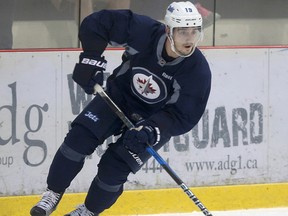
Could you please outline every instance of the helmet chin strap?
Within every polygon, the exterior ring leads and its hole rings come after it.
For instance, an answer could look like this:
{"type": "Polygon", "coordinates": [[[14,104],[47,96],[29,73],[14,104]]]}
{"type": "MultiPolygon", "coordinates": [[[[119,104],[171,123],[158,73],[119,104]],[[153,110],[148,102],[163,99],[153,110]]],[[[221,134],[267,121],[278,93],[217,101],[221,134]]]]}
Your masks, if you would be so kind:
{"type": "Polygon", "coordinates": [[[180,52],[176,50],[175,45],[173,38],[173,29],[171,28],[169,29],[170,33],[167,35],[170,42],[171,48],[172,51],[177,55],[181,57],[187,57],[191,56],[194,52],[196,48],[198,43],[201,39],[201,37],[195,42],[193,47],[190,53],[186,55],[181,54],[180,52]]]}

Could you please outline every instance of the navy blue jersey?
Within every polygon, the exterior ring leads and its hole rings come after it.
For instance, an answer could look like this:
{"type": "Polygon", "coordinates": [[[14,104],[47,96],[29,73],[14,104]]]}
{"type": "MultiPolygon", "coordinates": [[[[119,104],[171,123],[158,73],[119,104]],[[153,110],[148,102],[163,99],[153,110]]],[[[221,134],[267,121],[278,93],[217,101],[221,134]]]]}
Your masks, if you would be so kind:
{"type": "Polygon", "coordinates": [[[81,25],[79,35],[84,51],[101,55],[109,43],[111,46],[120,45],[125,47],[122,64],[114,70],[112,75],[107,79],[107,92],[118,106],[123,110],[128,117],[138,114],[145,119],[145,124],[159,127],[161,134],[168,136],[174,136],[182,134],[189,131],[197,124],[205,109],[210,92],[211,82],[211,74],[208,63],[200,50],[196,48],[193,54],[189,57],[179,57],[170,61],[163,56],[166,38],[165,29],[165,25],[146,16],[140,15],[133,13],[129,10],[102,10],[104,11],[96,12],[85,18],[81,25]]]}

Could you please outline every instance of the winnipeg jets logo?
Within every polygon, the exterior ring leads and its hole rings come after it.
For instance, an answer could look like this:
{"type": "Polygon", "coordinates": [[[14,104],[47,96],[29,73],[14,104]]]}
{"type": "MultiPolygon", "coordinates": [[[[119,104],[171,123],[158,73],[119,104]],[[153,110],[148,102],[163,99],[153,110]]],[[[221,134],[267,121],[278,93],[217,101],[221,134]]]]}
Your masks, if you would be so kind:
{"type": "Polygon", "coordinates": [[[139,87],[139,91],[142,91],[142,94],[148,95],[150,92],[150,94],[154,94],[156,91],[153,87],[150,81],[151,80],[153,79],[152,75],[146,80],[141,80],[139,77],[137,80],[139,87]]]}
{"type": "Polygon", "coordinates": [[[153,76],[151,74],[149,77],[143,74],[138,73],[140,74],[135,74],[133,78],[133,83],[136,90],[138,94],[139,94],[146,98],[151,99],[155,99],[159,96],[160,92],[158,84],[153,80],[153,76]]]}
{"type": "Polygon", "coordinates": [[[92,120],[92,121],[96,122],[100,119],[90,111],[87,111],[85,114],[85,116],[92,120]]]}
{"type": "Polygon", "coordinates": [[[131,87],[134,94],[139,98],[147,103],[152,104],[157,103],[161,101],[167,97],[167,92],[166,87],[162,79],[148,70],[144,68],[140,67],[135,67],[132,69],[133,73],[131,87]]]}

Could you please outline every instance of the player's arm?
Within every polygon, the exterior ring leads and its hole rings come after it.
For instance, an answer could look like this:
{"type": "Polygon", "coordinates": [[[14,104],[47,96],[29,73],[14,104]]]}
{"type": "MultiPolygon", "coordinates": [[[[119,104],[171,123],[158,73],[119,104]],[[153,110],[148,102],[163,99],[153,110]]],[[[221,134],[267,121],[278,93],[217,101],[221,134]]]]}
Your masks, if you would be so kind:
{"type": "Polygon", "coordinates": [[[86,17],[81,24],[79,32],[79,37],[84,51],[80,54],[79,64],[76,64],[73,74],[73,80],[77,83],[89,94],[93,93],[93,86],[97,83],[102,85],[103,81],[103,72],[106,66],[106,60],[101,56],[108,44],[115,45],[130,46],[137,52],[147,48],[150,42],[150,37],[153,33],[159,27],[160,23],[148,17],[135,14],[128,10],[101,10],[103,11],[96,12],[86,17]],[[85,73],[85,75],[81,74],[85,73]]]}
{"type": "Polygon", "coordinates": [[[79,32],[79,38],[81,42],[83,48],[83,52],[79,55],[79,62],[75,65],[72,78],[78,84],[84,89],[87,94],[92,94],[94,91],[94,86],[96,83],[103,86],[103,80],[104,78],[103,73],[106,68],[107,62],[102,55],[109,41],[113,40],[119,43],[125,43],[128,37],[128,33],[129,21],[131,18],[131,12],[127,10],[123,11],[111,11],[103,10],[105,11],[96,12],[86,17],[81,24],[79,32]]]}
{"type": "Polygon", "coordinates": [[[175,94],[180,95],[175,103],[169,104],[164,107],[158,112],[143,121],[138,123],[138,127],[131,129],[124,134],[124,145],[130,150],[139,153],[144,151],[147,143],[151,145],[155,145],[159,142],[166,141],[172,136],[175,136],[183,134],[191,130],[199,121],[205,110],[210,92],[211,84],[211,76],[209,67],[206,67],[206,71],[201,71],[205,73],[198,73],[198,76],[193,76],[194,82],[190,79],[184,76],[179,83],[182,88],[176,90],[175,94]]]}
{"type": "Polygon", "coordinates": [[[188,96],[181,96],[181,103],[180,101],[176,104],[168,105],[159,112],[151,116],[147,121],[151,124],[157,125],[160,128],[161,134],[168,134],[171,136],[175,136],[183,134],[189,131],[197,124],[204,112],[207,102],[210,90],[211,89],[207,89],[203,97],[196,97],[192,98],[188,96]]]}
{"type": "Polygon", "coordinates": [[[98,55],[102,55],[102,54],[109,43],[126,44],[129,37],[129,24],[133,16],[131,10],[101,10],[103,11],[96,12],[86,17],[83,21],[80,26],[79,33],[79,38],[81,42],[84,52],[92,52],[98,55]]]}
{"type": "Polygon", "coordinates": [[[195,74],[191,77],[194,79],[185,78],[177,80],[180,86],[179,93],[178,91],[179,96],[176,103],[168,104],[159,112],[158,112],[147,119],[147,122],[157,125],[160,129],[161,133],[170,135],[175,136],[183,134],[191,130],[198,122],[202,116],[205,110],[210,92],[211,86],[211,74],[208,66],[201,69],[200,73],[195,74]]]}
{"type": "Polygon", "coordinates": [[[143,121],[139,122],[137,127],[131,129],[125,132],[123,142],[126,148],[135,153],[140,153],[145,151],[147,143],[153,146],[158,144],[160,142],[169,140],[171,136],[175,136],[183,134],[187,132],[193,128],[197,124],[205,110],[206,105],[211,87],[207,87],[206,91],[203,93],[202,97],[197,96],[193,98],[191,95],[182,95],[180,100],[177,104],[169,105],[165,107],[160,111],[156,113],[149,118],[143,121]]]}

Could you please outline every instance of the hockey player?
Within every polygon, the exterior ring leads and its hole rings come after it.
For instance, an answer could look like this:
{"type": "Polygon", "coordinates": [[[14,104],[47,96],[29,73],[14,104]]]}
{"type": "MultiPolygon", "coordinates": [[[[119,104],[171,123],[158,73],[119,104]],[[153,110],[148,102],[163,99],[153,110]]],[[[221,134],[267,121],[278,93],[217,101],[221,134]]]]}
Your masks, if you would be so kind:
{"type": "Polygon", "coordinates": [[[163,146],[171,137],[186,133],[196,125],[204,112],[210,91],[211,83],[211,74],[208,63],[200,50],[196,47],[202,36],[202,18],[193,4],[188,2],[174,2],[168,6],[165,18],[165,25],[148,17],[136,14],[128,10],[105,10],[94,13],[85,18],[80,27],[79,36],[84,51],[80,54],[80,61],[76,65],[73,72],[73,78],[89,95],[94,93],[93,86],[97,83],[103,85],[103,72],[106,66],[106,61],[102,55],[108,43],[112,45],[122,45],[125,49],[121,65],[114,70],[112,75],[108,77],[106,92],[134,123],[137,127],[130,129],[125,129],[121,120],[113,113],[100,96],[96,95],[72,123],[71,128],[57,152],[50,167],[47,182],[47,189],[42,198],[30,211],[32,216],[39,216],[50,215],[56,208],[65,190],[82,168],[86,156],[92,154],[97,146],[101,145],[109,136],[117,134],[122,136],[114,143],[110,144],[100,160],[97,173],[91,184],[84,203],[67,215],[76,216],[95,216],[112,206],[123,192],[123,185],[127,180],[128,174],[137,172],[150,156],[145,150],[147,143],[151,144],[156,151],[163,146]]]}

